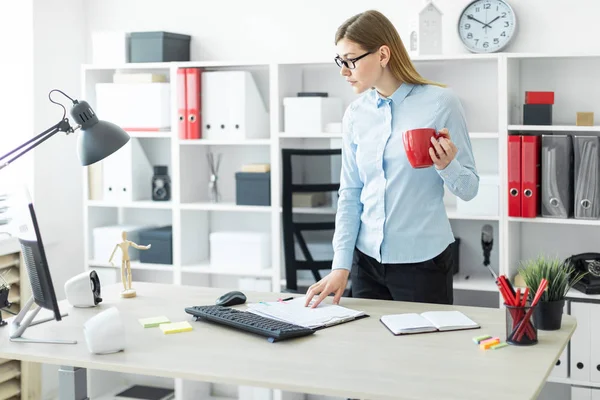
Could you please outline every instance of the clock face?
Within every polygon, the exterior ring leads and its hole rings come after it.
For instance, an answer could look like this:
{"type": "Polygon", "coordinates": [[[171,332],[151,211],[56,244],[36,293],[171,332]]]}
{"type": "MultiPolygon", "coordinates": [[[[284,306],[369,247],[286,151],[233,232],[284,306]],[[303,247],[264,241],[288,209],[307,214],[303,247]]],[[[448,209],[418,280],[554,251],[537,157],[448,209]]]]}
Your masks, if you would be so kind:
{"type": "Polygon", "coordinates": [[[459,18],[458,25],[458,32],[461,39],[466,48],[473,52],[480,53],[490,53],[502,50],[511,40],[516,32],[516,17],[511,7],[504,0],[474,0],[464,9],[459,18]]]}

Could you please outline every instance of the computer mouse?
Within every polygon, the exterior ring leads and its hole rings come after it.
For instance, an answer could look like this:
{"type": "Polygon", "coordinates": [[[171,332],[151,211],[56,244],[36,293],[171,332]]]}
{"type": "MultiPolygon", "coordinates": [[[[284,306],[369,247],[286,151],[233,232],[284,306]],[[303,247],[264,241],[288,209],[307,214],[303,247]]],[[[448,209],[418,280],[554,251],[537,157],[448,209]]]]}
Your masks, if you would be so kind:
{"type": "Polygon", "coordinates": [[[238,291],[231,291],[224,294],[216,300],[216,305],[221,306],[230,306],[242,304],[246,302],[247,298],[242,292],[238,291]]]}

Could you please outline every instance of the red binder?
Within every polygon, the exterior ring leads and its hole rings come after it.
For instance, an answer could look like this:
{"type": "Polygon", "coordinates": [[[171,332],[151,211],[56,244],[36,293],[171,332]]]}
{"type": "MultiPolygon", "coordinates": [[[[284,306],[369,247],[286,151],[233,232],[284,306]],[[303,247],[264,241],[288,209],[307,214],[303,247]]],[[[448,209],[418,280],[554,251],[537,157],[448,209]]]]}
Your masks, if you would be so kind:
{"type": "Polygon", "coordinates": [[[521,217],[521,139],[521,135],[508,135],[508,158],[507,162],[508,170],[508,215],[512,217],[521,217]]]}
{"type": "Polygon", "coordinates": [[[187,113],[186,90],[186,68],[179,68],[177,71],[177,98],[178,120],[178,135],[179,139],[187,139],[187,120],[188,118],[187,113]]]}
{"type": "Polygon", "coordinates": [[[541,136],[537,135],[533,136],[522,136],[521,145],[521,182],[522,186],[521,197],[521,211],[522,217],[530,218],[534,218],[540,214],[540,197],[539,193],[540,189],[541,157],[540,158],[541,148],[541,136]]]}
{"type": "Polygon", "coordinates": [[[200,139],[201,137],[201,69],[197,68],[186,68],[186,89],[187,111],[188,116],[187,121],[187,139],[200,139]]]}

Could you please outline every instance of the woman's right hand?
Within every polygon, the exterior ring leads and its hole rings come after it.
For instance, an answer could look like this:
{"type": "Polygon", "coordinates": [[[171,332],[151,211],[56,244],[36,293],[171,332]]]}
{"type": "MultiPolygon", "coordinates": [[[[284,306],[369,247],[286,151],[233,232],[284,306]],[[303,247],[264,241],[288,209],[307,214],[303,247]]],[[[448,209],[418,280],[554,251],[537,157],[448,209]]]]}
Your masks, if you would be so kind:
{"type": "Polygon", "coordinates": [[[310,286],[309,290],[307,292],[305,306],[308,306],[313,299],[314,296],[319,295],[317,299],[316,298],[310,308],[314,308],[318,306],[322,300],[326,298],[329,294],[334,293],[333,303],[338,304],[346,288],[350,272],[349,270],[343,269],[335,269],[325,277],[318,282],[310,286]]]}

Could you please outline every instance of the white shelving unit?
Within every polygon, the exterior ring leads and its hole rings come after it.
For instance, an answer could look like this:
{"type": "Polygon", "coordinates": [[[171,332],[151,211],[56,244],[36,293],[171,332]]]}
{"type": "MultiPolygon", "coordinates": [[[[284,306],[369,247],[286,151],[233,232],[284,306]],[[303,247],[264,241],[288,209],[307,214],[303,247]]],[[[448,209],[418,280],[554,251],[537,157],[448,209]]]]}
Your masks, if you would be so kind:
{"type": "MultiPolygon", "coordinates": [[[[173,187],[172,201],[166,203],[143,201],[118,204],[88,199],[88,177],[84,174],[84,227],[86,266],[102,272],[102,277],[118,281],[117,270],[91,253],[93,228],[106,225],[130,223],[168,224],[173,226],[173,265],[132,264],[134,281],[143,280],[235,288],[239,277],[269,280],[272,290],[279,291],[284,281],[281,217],[281,149],[285,147],[322,147],[339,146],[341,133],[304,134],[283,131],[283,98],[296,95],[298,91],[326,91],[330,96],[341,97],[346,107],[356,96],[340,76],[338,67],[330,60],[296,60],[282,62],[197,62],[108,65],[84,65],[82,69],[82,97],[95,107],[95,83],[112,82],[112,74],[117,71],[151,71],[166,74],[172,84],[171,132],[136,132],[133,137],[141,142],[151,162],[168,165],[173,187]],[[269,133],[265,139],[228,141],[214,140],[180,140],[178,134],[176,79],[177,68],[196,67],[206,70],[239,70],[250,71],[269,110],[269,133]],[[243,265],[225,267],[210,264],[209,233],[226,229],[270,232],[272,267],[258,271],[247,271],[243,265]],[[241,165],[250,162],[266,162],[271,164],[271,206],[236,206],[235,201],[235,173],[241,165]],[[207,201],[208,166],[205,155],[208,150],[223,153],[220,175],[223,201],[215,204],[207,201]]],[[[575,111],[596,111],[593,106],[600,103],[600,80],[594,78],[600,64],[600,56],[515,54],[460,55],[418,57],[413,60],[419,72],[427,78],[447,84],[458,94],[464,107],[479,174],[500,175],[499,214],[490,216],[459,214],[453,196],[447,196],[446,205],[454,232],[460,239],[460,272],[455,279],[455,302],[459,303],[500,307],[500,297],[491,277],[482,263],[481,228],[483,224],[493,225],[494,245],[491,256],[491,265],[498,273],[513,277],[521,261],[542,252],[564,257],[586,251],[595,251],[600,238],[600,221],[507,217],[507,136],[509,132],[600,132],[600,127],[575,127],[575,111]],[[554,120],[556,126],[523,126],[520,112],[526,90],[555,91],[554,120]]],[[[312,208],[297,208],[298,214],[335,215],[334,206],[312,208]]],[[[286,397],[285,393],[275,391],[275,399],[286,397]]],[[[182,388],[183,382],[176,380],[175,388],[182,388]]]]}

